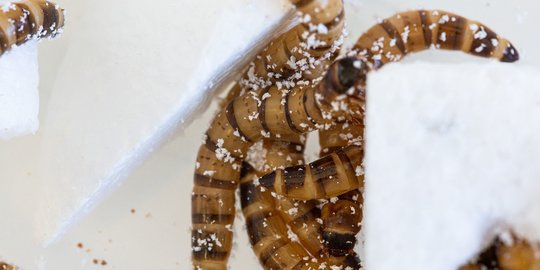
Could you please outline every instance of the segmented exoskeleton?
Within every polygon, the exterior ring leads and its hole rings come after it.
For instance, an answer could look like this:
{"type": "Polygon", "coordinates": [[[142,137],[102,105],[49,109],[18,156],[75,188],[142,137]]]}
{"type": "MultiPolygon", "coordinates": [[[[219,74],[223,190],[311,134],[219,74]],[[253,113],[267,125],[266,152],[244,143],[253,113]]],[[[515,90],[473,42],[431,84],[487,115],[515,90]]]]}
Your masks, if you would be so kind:
{"type": "Polygon", "coordinates": [[[17,269],[13,267],[13,266],[3,262],[0,262],[0,270],[14,270],[17,269]]]}
{"type": "Polygon", "coordinates": [[[53,37],[59,33],[64,25],[64,11],[57,5],[51,2],[43,0],[25,0],[8,4],[4,4],[0,12],[0,55],[11,49],[14,45],[20,45],[31,39],[38,38],[53,37]]]}
{"type": "MultiPolygon", "coordinates": [[[[342,257],[326,256],[314,256],[312,251],[299,243],[291,240],[289,229],[286,225],[295,226],[305,226],[314,225],[307,221],[313,219],[312,214],[319,215],[312,212],[314,208],[309,209],[303,206],[294,222],[287,222],[285,217],[277,211],[274,198],[270,192],[266,192],[254,183],[258,176],[246,166],[248,169],[242,177],[242,207],[246,220],[247,228],[251,243],[256,254],[265,269],[293,269],[297,270],[306,269],[325,269],[325,267],[337,266],[350,267],[347,269],[360,269],[360,262],[354,254],[342,257]]],[[[315,245],[320,245],[320,242],[315,242],[315,245]]],[[[321,241],[317,238],[315,241],[321,241]]]]}
{"type": "MultiPolygon", "coordinates": [[[[439,11],[418,11],[404,13],[384,21],[379,28],[375,27],[368,31],[376,34],[373,42],[379,42],[382,36],[396,37],[395,44],[389,41],[388,53],[376,45],[366,50],[360,41],[355,56],[343,59],[332,65],[323,80],[315,87],[297,87],[285,91],[277,84],[266,91],[249,90],[229,103],[226,109],[218,114],[207,133],[205,144],[200,148],[195,178],[193,205],[193,256],[195,266],[205,269],[225,269],[232,236],[228,229],[234,217],[234,191],[238,183],[243,162],[251,144],[264,138],[288,138],[333,124],[338,119],[347,119],[354,122],[362,122],[363,112],[363,95],[366,73],[381,66],[396,53],[400,57],[408,53],[428,48],[432,45],[445,49],[460,50],[481,56],[492,57],[508,62],[517,60],[517,53],[510,43],[498,37],[484,25],[471,22],[459,16],[439,11]],[[388,28],[388,24],[395,26],[394,31],[388,28]],[[349,91],[355,85],[357,91],[349,91]],[[377,64],[371,66],[369,59],[377,64]],[[479,38],[475,38],[480,31],[479,38]]],[[[360,188],[364,177],[360,174],[363,151],[360,145],[350,145],[308,165],[280,169],[260,179],[259,183],[291,198],[308,199],[333,197],[360,188]]],[[[278,249],[283,253],[288,249],[278,249]]]]}
{"type": "MultiPolygon", "coordinates": [[[[295,104],[295,114],[290,114],[291,126],[305,127],[305,132],[344,116],[361,123],[363,119],[364,96],[366,75],[369,71],[379,68],[386,63],[400,59],[409,53],[424,50],[431,47],[461,51],[477,56],[494,58],[504,62],[512,62],[518,60],[518,53],[509,41],[500,37],[483,24],[443,11],[429,11],[422,10],[401,13],[387,19],[368,30],[357,43],[354,52],[348,57],[334,63],[323,80],[312,92],[308,89],[295,91],[284,99],[289,99],[289,104],[295,104]]],[[[361,170],[362,146],[351,145],[310,164],[282,169],[260,178],[260,183],[266,187],[273,187],[277,193],[293,198],[299,199],[330,198],[361,187],[363,176],[356,171],[361,170]]],[[[274,132],[292,132],[293,129],[282,124],[274,132]]],[[[287,121],[280,119],[282,123],[287,121]]]]}
{"type": "MultiPolygon", "coordinates": [[[[258,234],[258,230],[252,229],[262,226],[268,226],[270,231],[281,227],[275,219],[270,220],[263,218],[251,219],[252,216],[260,217],[260,213],[274,209],[274,213],[281,217],[280,221],[289,229],[286,236],[293,240],[298,240],[308,254],[288,254],[301,258],[300,265],[305,265],[306,261],[311,261],[311,267],[317,262],[319,266],[332,264],[336,266],[341,265],[341,261],[348,260],[348,266],[352,269],[359,269],[360,265],[353,252],[341,253],[330,253],[325,246],[323,220],[325,215],[329,221],[337,219],[333,214],[323,208],[322,215],[316,200],[304,201],[293,200],[283,196],[278,196],[270,189],[263,188],[253,181],[242,181],[241,188],[241,198],[243,210],[251,207],[249,211],[244,211],[248,232],[254,246],[260,244],[271,245],[276,241],[265,239],[254,239],[253,233],[258,234]],[[269,202],[257,201],[266,198],[273,199],[273,205],[269,202]],[[266,207],[260,208],[251,206],[261,202],[266,207]]],[[[262,160],[266,164],[257,175],[277,169],[297,164],[303,164],[303,143],[276,141],[265,139],[263,145],[265,156],[262,160]]],[[[267,269],[276,269],[268,265],[265,258],[259,257],[261,263],[267,269]]],[[[301,138],[301,142],[306,140],[301,138]]]]}
{"type": "MultiPolygon", "coordinates": [[[[322,231],[323,242],[328,253],[337,256],[342,256],[352,253],[356,243],[356,236],[361,229],[363,196],[362,191],[358,190],[353,190],[331,200],[322,207],[322,231]]],[[[362,140],[364,128],[359,124],[355,125],[347,121],[338,121],[331,128],[319,130],[319,134],[320,156],[325,156],[351,144],[363,144],[362,140]]]]}
{"type": "Polygon", "coordinates": [[[527,241],[518,237],[515,234],[511,233],[503,238],[499,236],[470,263],[460,268],[460,270],[540,270],[540,245],[538,244],[534,245],[527,241]]]}
{"type": "MultiPolygon", "coordinates": [[[[192,197],[192,220],[193,226],[192,239],[194,267],[204,269],[225,269],[231,246],[232,234],[230,227],[234,219],[234,191],[239,181],[240,171],[249,146],[262,138],[253,138],[243,133],[243,129],[239,127],[246,119],[237,118],[237,112],[244,109],[235,106],[234,101],[230,101],[218,114],[207,133],[206,143],[199,150],[195,175],[195,185],[192,197]],[[230,148],[231,137],[235,137],[233,144],[241,148],[230,148]]],[[[243,80],[229,94],[228,100],[244,98],[266,104],[268,86],[274,84],[287,89],[300,83],[298,78],[309,77],[318,78],[337,54],[339,47],[337,40],[342,36],[343,22],[339,16],[343,11],[342,0],[330,1],[305,1],[298,4],[298,8],[305,11],[309,18],[303,17],[301,24],[271,43],[265,51],[254,61],[243,80]],[[325,43],[312,44],[307,40],[313,35],[316,40],[326,39],[325,43]],[[305,31],[315,25],[326,31],[305,31]],[[318,7],[324,12],[314,12],[318,7]],[[325,3],[327,8],[322,9],[325,3]]],[[[294,141],[298,134],[285,135],[275,134],[274,140],[294,141]]],[[[265,111],[255,111],[255,114],[265,115],[265,111]]],[[[302,81],[302,84],[311,85],[312,81],[302,81]]],[[[251,115],[247,118],[258,116],[251,115]]]]}

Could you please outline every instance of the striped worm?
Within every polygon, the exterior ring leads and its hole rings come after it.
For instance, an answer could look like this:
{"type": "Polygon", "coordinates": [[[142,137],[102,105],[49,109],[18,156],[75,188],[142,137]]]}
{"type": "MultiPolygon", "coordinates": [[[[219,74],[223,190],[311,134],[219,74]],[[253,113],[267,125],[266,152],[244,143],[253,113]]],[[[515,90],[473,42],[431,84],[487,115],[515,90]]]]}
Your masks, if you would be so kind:
{"type": "MultiPolygon", "coordinates": [[[[275,208],[285,223],[295,235],[303,246],[314,259],[326,258],[332,261],[339,260],[339,258],[329,258],[332,257],[343,257],[347,255],[355,255],[349,250],[346,252],[331,252],[336,249],[329,249],[325,247],[326,238],[334,239],[335,236],[342,236],[334,232],[342,232],[339,229],[346,226],[343,222],[342,215],[343,211],[337,212],[325,206],[321,211],[318,207],[319,202],[315,200],[309,201],[299,201],[290,199],[283,196],[277,196],[270,188],[259,192],[270,192],[273,196],[275,208]],[[333,226],[323,226],[325,218],[330,224],[333,220],[333,226]],[[337,229],[339,231],[324,230],[328,228],[337,229]]],[[[299,147],[299,144],[293,144],[292,148],[290,142],[281,142],[264,140],[266,153],[266,168],[262,172],[274,171],[277,168],[303,163],[303,147],[299,147]]],[[[243,199],[254,191],[240,193],[243,199]]],[[[260,188],[255,185],[251,185],[252,188],[260,188]]],[[[243,182],[241,190],[246,186],[243,182]]],[[[270,222],[267,226],[274,226],[270,222]]],[[[352,209],[347,206],[347,210],[352,209]]],[[[358,222],[354,222],[355,227],[358,222]]]]}
{"type": "MultiPolygon", "coordinates": [[[[240,178],[240,170],[248,149],[254,142],[271,137],[289,137],[331,125],[335,120],[345,117],[357,122],[362,122],[362,92],[348,90],[355,85],[362,89],[367,71],[382,66],[391,55],[377,56],[377,47],[361,50],[363,42],[359,42],[356,56],[343,59],[330,66],[328,73],[316,87],[296,87],[292,90],[285,91],[279,87],[270,87],[261,97],[260,92],[251,90],[234,99],[217,115],[207,132],[205,142],[199,151],[196,171],[193,204],[193,259],[196,267],[207,269],[225,269],[232,235],[227,228],[232,222],[234,214],[234,193],[240,178]],[[219,207],[202,199],[209,199],[223,203],[219,207]],[[371,58],[377,64],[373,66],[366,60],[371,58]]],[[[440,11],[415,11],[391,18],[380,23],[396,25],[401,22],[402,28],[394,26],[403,46],[389,43],[389,49],[397,46],[401,55],[428,48],[432,45],[445,49],[461,50],[476,55],[495,58],[509,62],[517,60],[517,51],[504,39],[498,37],[486,27],[461,17],[440,11]],[[471,49],[480,40],[482,49],[471,49]],[[427,39],[427,32],[441,38],[427,39]],[[489,49],[490,53],[485,55],[480,53],[489,49]],[[453,40],[453,46],[448,45],[449,40],[453,40]],[[473,24],[479,28],[473,31],[473,24]],[[412,24],[414,17],[418,22],[412,24]]],[[[364,180],[357,170],[361,165],[363,151],[361,146],[351,145],[310,164],[278,170],[260,180],[261,185],[274,188],[276,192],[297,199],[311,199],[336,196],[360,187],[364,180]]],[[[387,28],[381,27],[382,31],[369,29],[380,36],[388,36],[387,28]]]]}
{"type": "MultiPolygon", "coordinates": [[[[354,247],[356,243],[356,234],[361,230],[362,213],[363,195],[360,190],[353,190],[337,197],[324,205],[322,209],[322,216],[323,226],[322,228],[323,242],[328,253],[337,256],[341,256],[352,253],[354,247]]],[[[325,156],[351,144],[355,144],[362,143],[363,132],[364,128],[360,125],[353,125],[348,122],[337,122],[331,128],[319,130],[319,134],[320,156],[325,156]]]]}
{"type": "Polygon", "coordinates": [[[16,270],[16,268],[11,265],[8,264],[3,262],[0,262],[0,270],[16,270]]]}
{"type": "MultiPolygon", "coordinates": [[[[335,252],[345,252],[353,248],[356,240],[355,236],[359,229],[357,230],[352,230],[352,232],[345,234],[338,232],[332,235],[333,240],[328,239],[327,231],[324,232],[326,243],[330,243],[329,248],[335,252]],[[352,245],[347,246],[338,244],[351,243],[352,245]],[[342,241],[335,241],[338,239],[342,241]]],[[[322,130],[321,142],[322,152],[330,153],[337,150],[345,145],[350,143],[338,135],[344,134],[338,129],[333,130],[331,129],[327,131],[322,130]]],[[[379,67],[388,62],[393,61],[398,61],[402,57],[396,57],[392,58],[388,57],[388,61],[383,62],[373,56],[366,59],[373,61],[375,67],[379,67]]],[[[284,171],[284,179],[288,178],[290,183],[295,182],[293,177],[294,173],[291,174],[286,168],[284,171]]],[[[335,208],[342,210],[346,209],[348,208],[344,205],[339,206],[340,202],[346,204],[347,200],[339,200],[336,204],[335,208]]],[[[335,218],[341,220],[346,220],[347,213],[339,215],[335,215],[335,218]]],[[[346,232],[351,230],[351,224],[346,224],[349,226],[342,226],[341,229],[346,232]]],[[[356,48],[361,49],[362,41],[366,40],[364,35],[357,44],[356,48]]],[[[329,222],[329,227],[333,227],[331,222],[332,218],[328,220],[325,220],[325,224],[329,222]]],[[[368,31],[367,35],[372,34],[374,27],[368,31]]],[[[323,210],[327,209],[332,204],[327,204],[323,210]]],[[[359,128],[351,130],[363,130],[363,128],[359,128]]],[[[363,55],[369,55],[364,50],[363,55]]],[[[453,20],[454,17],[450,17],[449,20],[453,20]]],[[[385,20],[382,24],[388,23],[385,20]]],[[[327,210],[326,212],[331,212],[331,210],[327,210]]],[[[500,59],[504,61],[506,59],[500,59]]],[[[337,212],[338,210],[333,210],[337,212]]]]}
{"type": "MultiPolygon", "coordinates": [[[[315,16],[317,12],[308,9],[304,11],[313,18],[311,22],[322,24],[328,29],[315,35],[329,34],[332,46],[328,49],[305,45],[304,39],[309,38],[301,36],[298,27],[293,29],[268,46],[266,50],[254,61],[247,73],[247,80],[241,81],[241,87],[237,87],[225,100],[231,100],[216,116],[206,135],[205,143],[199,150],[194,179],[194,186],[192,196],[192,258],[195,269],[226,269],[227,260],[230,254],[232,237],[231,226],[234,220],[234,193],[238,184],[243,161],[249,147],[255,142],[261,139],[252,140],[237,126],[242,119],[236,117],[237,112],[242,110],[234,105],[234,101],[240,99],[248,99],[260,101],[265,99],[265,90],[269,84],[267,78],[273,78],[280,79],[290,75],[289,68],[293,68],[297,62],[291,62],[294,53],[302,55],[306,58],[305,71],[301,67],[297,67],[303,72],[297,76],[308,74],[309,69],[312,75],[326,68],[311,69],[312,66],[323,65],[322,60],[328,61],[332,60],[338,47],[334,45],[341,36],[343,24],[338,16],[341,12],[321,12],[326,16],[315,16]],[[319,60],[312,56],[319,52],[324,52],[319,60]],[[314,63],[310,63],[310,59],[314,59],[314,63]]],[[[341,0],[334,1],[310,1],[313,8],[320,6],[325,2],[338,6],[338,11],[343,9],[341,0]]],[[[276,138],[290,138],[298,135],[289,136],[276,134],[276,138]]],[[[292,85],[290,80],[286,80],[284,84],[286,89],[292,85]]],[[[301,27],[308,27],[311,23],[305,21],[306,25],[301,27]]]]}
{"type": "Polygon", "coordinates": [[[238,96],[248,89],[260,91],[278,83],[285,88],[290,87],[293,83],[312,84],[321,77],[337,55],[341,45],[345,20],[342,0],[333,0],[327,1],[313,0],[294,3],[300,16],[299,24],[274,40],[254,59],[241,79],[228,94],[224,102],[238,96]]]}
{"type": "Polygon", "coordinates": [[[466,265],[461,267],[460,270],[540,270],[540,245],[534,245],[524,239],[518,238],[514,233],[503,239],[499,236],[471,262],[466,265]]]}
{"type": "MultiPolygon", "coordinates": [[[[258,121],[260,126],[266,121],[266,125],[272,127],[271,132],[287,133],[304,132],[327,125],[334,120],[345,116],[355,122],[362,123],[363,115],[365,84],[367,73],[389,62],[399,60],[409,53],[425,50],[431,47],[453,50],[459,50],[476,56],[494,58],[504,62],[513,62],[519,59],[517,51],[508,40],[500,37],[481,23],[469,20],[460,16],[442,11],[429,11],[421,10],[401,13],[384,20],[367,31],[356,44],[355,50],[349,57],[339,60],[332,65],[322,82],[314,89],[298,89],[283,98],[294,113],[290,113],[279,106],[263,109],[272,112],[274,119],[263,119],[258,121]]],[[[363,151],[361,146],[352,145],[307,165],[291,167],[277,170],[261,178],[260,183],[266,187],[273,187],[277,193],[291,198],[308,200],[318,198],[327,198],[336,196],[360,187],[364,177],[360,174],[363,151]]],[[[250,127],[257,127],[255,123],[250,127]]]]}
{"type": "Polygon", "coordinates": [[[0,12],[0,55],[11,49],[13,46],[20,45],[31,39],[38,38],[54,37],[61,32],[64,25],[64,11],[57,5],[51,2],[43,0],[23,0],[19,2],[4,4],[0,12]]]}
{"type": "Polygon", "coordinates": [[[259,186],[257,186],[253,180],[258,177],[255,172],[247,166],[248,170],[243,174],[241,187],[242,207],[244,215],[246,218],[247,229],[254,252],[265,269],[293,269],[298,270],[303,269],[308,270],[323,269],[327,269],[332,266],[349,267],[346,269],[360,269],[360,262],[354,254],[341,257],[314,257],[306,248],[296,241],[292,241],[287,227],[287,223],[282,216],[276,210],[274,197],[259,186]]]}

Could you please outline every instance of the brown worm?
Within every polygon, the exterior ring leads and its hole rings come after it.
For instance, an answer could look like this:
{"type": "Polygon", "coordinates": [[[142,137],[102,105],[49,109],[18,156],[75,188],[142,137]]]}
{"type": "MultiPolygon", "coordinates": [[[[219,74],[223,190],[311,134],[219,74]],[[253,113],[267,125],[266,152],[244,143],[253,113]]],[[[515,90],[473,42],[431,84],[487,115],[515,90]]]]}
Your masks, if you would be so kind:
{"type": "MultiPolygon", "coordinates": [[[[352,86],[362,86],[368,71],[372,68],[365,59],[370,53],[360,51],[356,57],[343,59],[332,65],[323,80],[315,87],[296,88],[290,91],[283,91],[278,87],[272,87],[261,96],[257,91],[249,91],[230,102],[226,110],[219,112],[206,134],[205,144],[200,148],[194,185],[202,190],[201,197],[206,191],[217,194],[235,189],[238,184],[241,165],[251,144],[264,138],[290,136],[311,131],[331,124],[337,119],[347,117],[362,122],[362,111],[354,106],[347,106],[357,100],[362,101],[363,97],[349,93],[352,86]]],[[[276,192],[297,199],[311,199],[336,196],[360,187],[363,180],[361,175],[357,175],[356,168],[361,165],[362,148],[356,145],[352,145],[306,166],[299,166],[276,171],[260,181],[265,186],[275,188],[276,192]],[[340,181],[330,181],[336,178],[340,181]]],[[[230,249],[231,233],[224,228],[232,221],[224,219],[222,224],[215,224],[213,216],[206,219],[197,219],[193,221],[194,238],[194,260],[196,267],[208,269],[224,269],[230,249]],[[230,244],[221,250],[203,248],[196,244],[211,236],[230,244]]],[[[484,55],[476,53],[476,55],[493,57],[506,61],[518,60],[517,53],[507,40],[489,34],[485,35],[496,40],[489,41],[504,47],[501,54],[484,55]]],[[[471,26],[465,23],[441,29],[452,30],[456,36],[467,35],[473,36],[477,33],[456,27],[471,26]]],[[[207,216],[214,215],[212,207],[208,208],[201,204],[194,208],[194,216],[207,216]]],[[[420,24],[417,29],[435,31],[436,26],[420,24]]],[[[440,14],[442,20],[440,24],[447,23],[445,15],[452,21],[457,15],[440,14]]],[[[414,36],[401,39],[404,44],[409,44],[414,36]]],[[[418,11],[419,16],[429,14],[436,14],[431,11],[418,11]]],[[[418,42],[424,41],[424,35],[413,38],[418,42]]],[[[461,50],[470,52],[470,47],[460,46],[461,50]]],[[[232,208],[232,199],[224,208],[232,208]]],[[[480,30],[487,33],[487,29],[480,25],[480,30]]],[[[464,42],[472,38],[458,38],[464,42]]],[[[430,44],[424,44],[424,49],[428,48],[430,44]]],[[[401,53],[404,55],[409,51],[405,50],[401,53]]],[[[373,59],[377,60],[374,54],[373,59]]]]}
{"type": "Polygon", "coordinates": [[[13,266],[3,262],[0,262],[0,270],[15,270],[17,269],[13,266]]]}
{"type": "Polygon", "coordinates": [[[224,105],[233,98],[248,90],[262,91],[277,82],[288,88],[291,82],[297,83],[301,79],[302,83],[311,84],[323,74],[339,52],[345,21],[342,0],[336,0],[324,1],[314,0],[304,3],[295,3],[300,17],[300,23],[292,29],[272,41],[252,62],[240,81],[235,84],[224,100],[224,105]]]}
{"type": "MultiPolygon", "coordinates": [[[[352,253],[357,241],[356,236],[361,229],[362,215],[363,193],[359,190],[353,190],[337,197],[324,205],[322,209],[323,233],[323,242],[328,253],[335,256],[343,256],[352,253]]],[[[345,122],[337,122],[331,128],[319,130],[320,157],[339,150],[348,145],[362,143],[364,127],[360,125],[354,125],[347,121],[345,122]]]]}
{"type": "Polygon", "coordinates": [[[0,13],[0,55],[11,49],[15,45],[20,45],[31,39],[40,38],[53,37],[60,33],[64,25],[64,11],[57,5],[51,2],[42,0],[24,0],[4,5],[0,13]]]}
{"type": "Polygon", "coordinates": [[[347,269],[360,269],[360,265],[359,261],[354,254],[342,257],[315,257],[303,246],[298,242],[292,241],[287,227],[287,223],[283,217],[276,209],[275,200],[272,195],[254,181],[258,177],[254,170],[248,169],[243,176],[242,181],[242,207],[246,222],[250,241],[253,247],[254,252],[265,269],[294,269],[298,270],[303,269],[327,269],[332,266],[350,267],[347,269]]]}
{"type": "Polygon", "coordinates": [[[502,240],[501,237],[498,237],[472,261],[466,265],[461,267],[460,270],[540,270],[540,245],[534,245],[523,239],[518,238],[516,235],[512,234],[509,239],[502,240]]]}
{"type": "MultiPolygon", "coordinates": [[[[359,221],[349,218],[351,216],[343,215],[344,211],[337,211],[329,209],[328,206],[323,207],[322,212],[318,207],[319,202],[315,200],[309,201],[293,200],[283,196],[277,196],[270,188],[259,192],[269,192],[273,198],[276,211],[288,227],[294,234],[302,245],[309,253],[312,259],[316,259],[325,258],[331,261],[341,260],[343,258],[330,258],[333,257],[343,257],[348,255],[355,256],[351,248],[345,252],[337,252],[335,247],[342,246],[334,241],[342,236],[343,228],[348,226],[342,221],[347,220],[353,220],[354,226],[357,226],[359,221]],[[326,246],[332,246],[331,250],[326,246]],[[323,223],[326,219],[327,223],[323,223]]],[[[303,142],[302,138],[299,143],[279,141],[264,140],[264,149],[266,150],[265,167],[261,172],[266,172],[304,162],[303,155],[303,142]]],[[[241,183],[241,194],[242,200],[253,191],[245,190],[246,187],[256,188],[250,183],[241,183]]],[[[351,202],[353,197],[358,198],[358,196],[351,195],[346,202],[351,202]]],[[[336,206],[341,206],[343,202],[333,205],[336,206]]],[[[350,210],[352,206],[348,205],[346,210],[350,210]]],[[[349,246],[351,243],[344,243],[344,246],[349,246]]],[[[359,212],[352,216],[358,216],[359,212]]]]}
{"type": "MultiPolygon", "coordinates": [[[[294,133],[297,128],[304,132],[327,125],[335,119],[346,116],[353,121],[363,123],[363,106],[366,76],[372,70],[380,67],[390,61],[397,61],[410,52],[415,52],[433,47],[445,49],[460,50],[477,56],[494,58],[504,62],[510,62],[518,60],[517,50],[507,40],[500,37],[484,25],[444,11],[427,11],[423,10],[400,13],[372,27],[359,41],[355,47],[357,51],[356,55],[339,60],[332,65],[323,80],[313,91],[300,89],[285,97],[292,106],[294,114],[287,114],[278,106],[264,109],[273,111],[274,119],[260,119],[260,123],[266,120],[268,126],[274,127],[270,132],[294,133]],[[484,52],[480,53],[472,47],[484,47],[484,52]],[[439,38],[444,31],[446,39],[439,38]],[[394,38],[401,42],[391,43],[394,38]],[[480,45],[489,42],[492,46],[480,45]],[[376,55],[386,55],[380,59],[376,55]],[[390,55],[398,55],[390,60],[390,55]],[[380,45],[380,41],[389,43],[380,45]],[[362,49],[369,45],[369,49],[362,49]]],[[[350,172],[360,170],[363,151],[361,146],[351,146],[304,166],[297,166],[278,170],[261,178],[260,183],[266,187],[273,187],[277,193],[293,198],[305,200],[334,197],[362,186],[363,176],[350,172]]]]}
{"type": "Polygon", "coordinates": [[[375,63],[377,67],[389,62],[397,61],[409,53],[421,51],[431,47],[448,50],[459,50],[476,56],[494,58],[504,62],[516,62],[519,57],[518,53],[508,40],[501,38],[493,31],[482,23],[468,19],[458,15],[439,10],[419,10],[400,13],[386,19],[371,28],[356,42],[355,47],[362,55],[366,56],[369,62],[375,63]]]}
{"type": "MultiPolygon", "coordinates": [[[[247,74],[248,79],[241,83],[248,92],[242,94],[241,90],[233,91],[228,99],[240,95],[229,103],[218,113],[206,134],[205,144],[199,149],[194,179],[194,186],[192,198],[192,258],[195,269],[225,269],[231,248],[232,234],[230,227],[234,219],[234,192],[239,183],[240,171],[248,148],[262,137],[252,139],[241,127],[251,115],[237,116],[245,112],[246,108],[235,105],[235,100],[250,99],[256,102],[265,102],[267,85],[266,80],[279,74],[277,79],[292,75],[287,70],[294,67],[297,62],[290,63],[295,53],[305,55],[307,63],[318,51],[322,54],[321,59],[316,59],[321,67],[324,63],[320,60],[331,61],[335,56],[336,48],[322,48],[315,46],[302,46],[304,39],[300,34],[298,28],[294,28],[270,45],[254,62],[247,74]]],[[[306,10],[306,14],[313,14],[312,22],[324,23],[329,30],[325,34],[331,35],[332,45],[341,35],[343,23],[337,16],[342,12],[336,13],[333,18],[331,13],[323,12],[328,16],[315,16],[315,10],[306,10]]],[[[315,73],[325,71],[325,67],[319,68],[302,70],[304,75],[309,74],[316,78],[315,73]]],[[[338,10],[343,10],[342,1],[331,0],[332,5],[338,5],[338,10]]],[[[276,138],[287,138],[292,136],[275,134],[276,138]]],[[[327,1],[313,1],[313,3],[321,3],[327,1]]]]}

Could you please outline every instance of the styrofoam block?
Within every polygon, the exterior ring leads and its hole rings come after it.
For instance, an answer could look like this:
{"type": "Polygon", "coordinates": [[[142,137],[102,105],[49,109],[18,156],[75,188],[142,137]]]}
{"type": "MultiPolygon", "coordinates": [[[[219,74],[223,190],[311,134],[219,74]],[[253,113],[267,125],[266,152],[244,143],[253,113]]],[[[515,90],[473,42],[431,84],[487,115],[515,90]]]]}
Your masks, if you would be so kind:
{"type": "Polygon", "coordinates": [[[42,184],[36,223],[37,235],[46,243],[54,240],[93,206],[108,191],[164,140],[167,134],[176,127],[189,122],[198,111],[204,109],[217,86],[226,84],[237,69],[235,64],[249,61],[252,55],[268,38],[268,32],[283,24],[292,14],[292,7],[287,0],[254,0],[194,1],[160,0],[151,2],[143,1],[119,1],[97,0],[84,2],[78,18],[68,18],[64,35],[70,37],[69,45],[47,106],[47,114],[43,120],[40,160],[42,184]]]}
{"type": "Polygon", "coordinates": [[[39,79],[36,41],[31,41],[23,45],[12,49],[0,57],[0,139],[10,139],[17,136],[33,133],[38,129],[39,123],[38,118],[39,104],[38,85],[39,79]]]}
{"type": "Polygon", "coordinates": [[[531,241],[540,241],[540,108],[540,69],[510,64],[491,63],[477,64],[438,64],[416,63],[412,64],[392,64],[369,76],[367,106],[365,217],[365,269],[454,270],[477,254],[499,229],[512,228],[531,241]]]}

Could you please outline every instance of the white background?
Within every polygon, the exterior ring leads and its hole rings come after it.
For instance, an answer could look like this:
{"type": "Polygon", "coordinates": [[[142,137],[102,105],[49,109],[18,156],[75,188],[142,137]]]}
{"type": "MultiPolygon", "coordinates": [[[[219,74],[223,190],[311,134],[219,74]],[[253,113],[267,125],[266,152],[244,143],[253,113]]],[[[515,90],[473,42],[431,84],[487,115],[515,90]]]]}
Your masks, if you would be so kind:
{"type": "MultiPolygon", "coordinates": [[[[34,193],[32,193],[33,153],[39,144],[34,135],[0,143],[0,180],[2,192],[0,196],[0,211],[2,218],[0,225],[0,258],[17,264],[26,269],[129,269],[133,270],[160,269],[189,269],[190,243],[190,198],[194,158],[202,135],[215,109],[211,108],[181,134],[177,134],[138,169],[114,192],[59,242],[44,249],[32,237],[32,214],[34,193]],[[92,259],[107,260],[107,266],[94,265],[92,259]],[[76,246],[79,242],[85,246],[82,250],[76,246]],[[17,180],[7,182],[2,179],[17,180]]],[[[347,5],[347,15],[351,41],[357,38],[361,32],[380,19],[402,10],[417,8],[439,8],[454,12],[483,22],[500,34],[510,39],[517,47],[522,57],[521,64],[540,65],[540,55],[538,51],[540,19],[538,15],[540,4],[534,0],[521,0],[517,1],[497,0],[472,1],[468,0],[411,1],[395,0],[350,0],[347,5]]],[[[41,88],[41,107],[45,108],[51,92],[52,79],[55,75],[65,49],[69,43],[69,31],[58,41],[42,43],[40,52],[41,88]]],[[[236,224],[236,242],[230,269],[260,269],[251,250],[243,229],[243,220],[239,218],[236,224]]],[[[406,61],[433,59],[440,61],[479,61],[459,54],[443,54],[438,52],[414,56],[406,61]]],[[[69,11],[69,18],[74,21],[83,10],[77,10],[79,0],[64,0],[59,2],[69,11]]],[[[40,111],[41,117],[48,112],[40,111]]],[[[311,155],[316,150],[308,150],[311,155]]]]}

